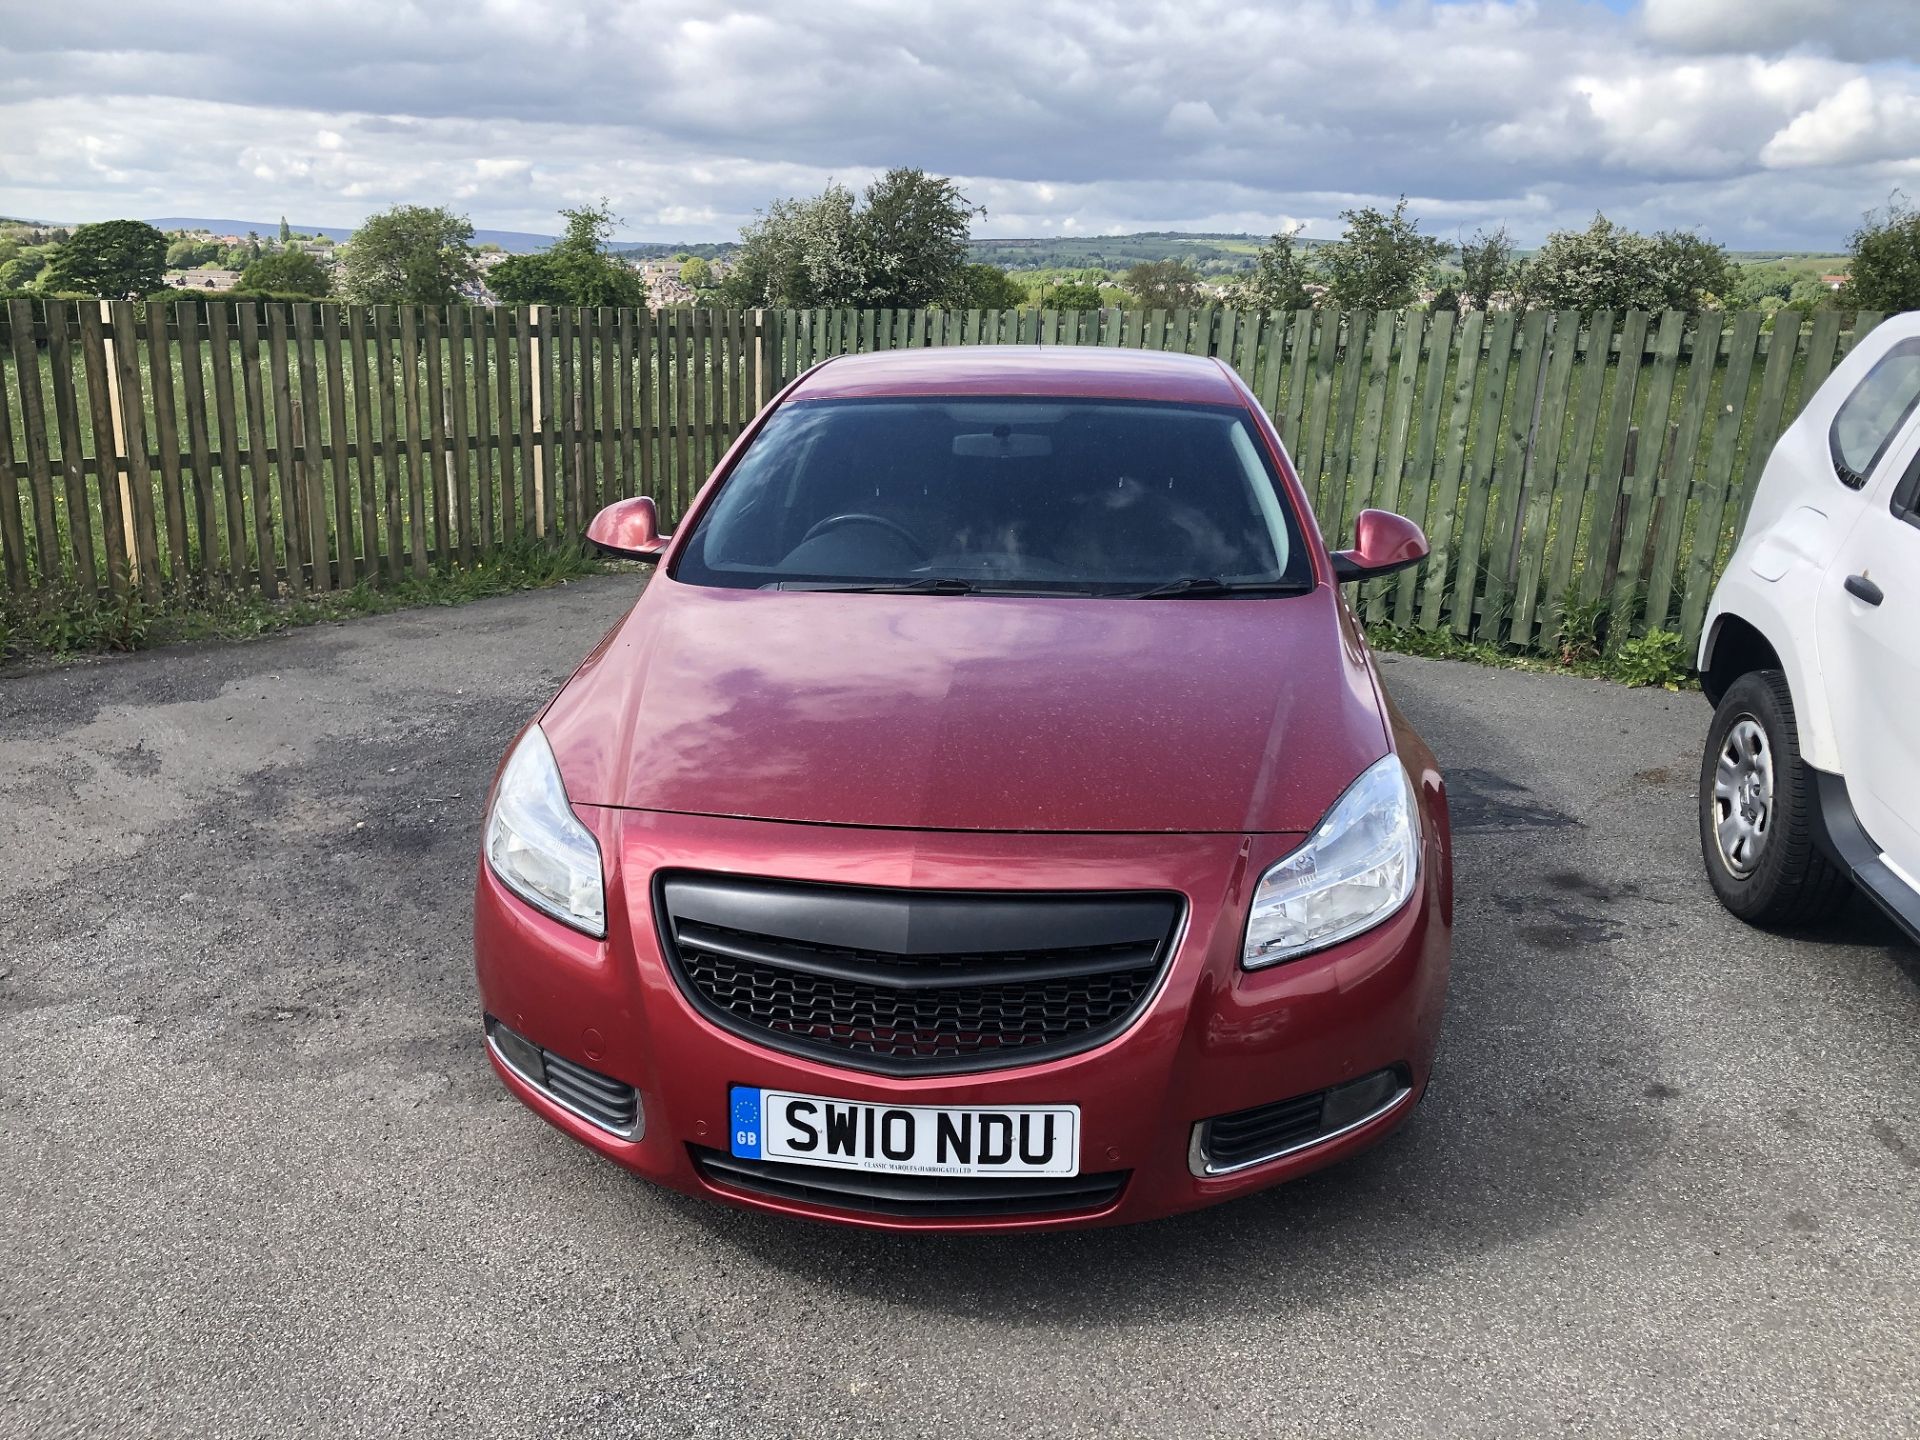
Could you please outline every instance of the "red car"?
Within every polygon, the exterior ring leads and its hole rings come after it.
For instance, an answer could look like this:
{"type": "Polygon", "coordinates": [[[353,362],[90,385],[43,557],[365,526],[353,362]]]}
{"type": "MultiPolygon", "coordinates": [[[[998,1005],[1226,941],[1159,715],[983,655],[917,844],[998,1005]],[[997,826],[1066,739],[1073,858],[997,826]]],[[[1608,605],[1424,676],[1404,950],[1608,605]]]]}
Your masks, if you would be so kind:
{"type": "Polygon", "coordinates": [[[1379,510],[1360,514],[1354,549],[1328,554],[1276,432],[1234,372],[1211,359],[1098,348],[923,349],[827,361],[795,381],[742,435],[670,537],[644,497],[608,507],[588,532],[604,550],[660,563],[640,599],[511,748],[490,800],[476,898],[475,950],[490,1059],[510,1091],[553,1125],[641,1176],[745,1207],[879,1228],[1013,1229],[1135,1221],[1214,1203],[1302,1175],[1372,1145],[1405,1120],[1426,1088],[1451,952],[1450,848],[1444,786],[1431,755],[1386,698],[1340,584],[1415,564],[1427,551],[1417,526],[1379,510]]]}

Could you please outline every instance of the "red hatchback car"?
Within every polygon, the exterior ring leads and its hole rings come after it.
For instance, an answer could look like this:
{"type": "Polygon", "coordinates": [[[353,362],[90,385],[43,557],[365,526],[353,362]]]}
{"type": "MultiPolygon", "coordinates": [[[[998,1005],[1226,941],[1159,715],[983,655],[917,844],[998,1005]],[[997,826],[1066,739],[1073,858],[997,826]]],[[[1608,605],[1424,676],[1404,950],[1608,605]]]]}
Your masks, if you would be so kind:
{"type": "Polygon", "coordinates": [[[1211,359],[1102,349],[956,347],[834,359],[802,375],[743,434],[670,538],[646,498],[612,505],[589,528],[601,548],[661,563],[642,596],[512,747],[490,798],[476,900],[476,955],[489,1055],[508,1088],[547,1121],[621,1165],[677,1189],[769,1211],[874,1227],[1008,1229],[1135,1221],[1214,1203],[1296,1177],[1375,1143],[1404,1120],[1425,1090],[1441,1018],[1451,942],[1450,847],[1444,787],[1431,755],[1387,700],[1339,584],[1415,564],[1427,551],[1417,526],[1379,510],[1360,514],[1355,549],[1328,554],[1276,432],[1234,372],[1211,359]]]}

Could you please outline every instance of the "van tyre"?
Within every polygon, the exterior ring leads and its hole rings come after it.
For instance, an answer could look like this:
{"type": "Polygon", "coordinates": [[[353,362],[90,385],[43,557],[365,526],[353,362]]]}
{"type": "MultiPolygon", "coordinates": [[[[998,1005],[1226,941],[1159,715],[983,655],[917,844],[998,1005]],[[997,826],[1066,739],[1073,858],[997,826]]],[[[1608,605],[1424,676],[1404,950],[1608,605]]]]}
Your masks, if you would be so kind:
{"type": "Polygon", "coordinates": [[[1753,926],[1803,926],[1830,917],[1847,900],[1851,879],[1818,848],[1813,837],[1817,798],[1814,776],[1801,757],[1792,700],[1783,671],[1763,670],[1745,673],[1728,688],[1716,709],[1703,758],[1699,791],[1699,829],[1708,880],[1727,909],[1753,926]]]}

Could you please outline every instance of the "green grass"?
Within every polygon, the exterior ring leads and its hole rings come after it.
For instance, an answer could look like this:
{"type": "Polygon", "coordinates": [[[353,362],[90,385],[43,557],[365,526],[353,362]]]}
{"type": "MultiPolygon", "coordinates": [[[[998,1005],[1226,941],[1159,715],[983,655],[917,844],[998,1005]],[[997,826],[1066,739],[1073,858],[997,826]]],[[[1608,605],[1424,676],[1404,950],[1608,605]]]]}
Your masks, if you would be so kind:
{"type": "Polygon", "coordinates": [[[1456,660],[1536,673],[1555,673],[1610,680],[1636,687],[1655,687],[1673,691],[1698,688],[1683,638],[1670,631],[1654,631],[1628,641],[1610,656],[1567,648],[1553,656],[1523,652],[1495,643],[1462,639],[1446,629],[1433,630],[1378,624],[1366,627],[1369,644],[1378,650],[1426,658],[1456,660]]]}
{"type": "Polygon", "coordinates": [[[248,639],[305,625],[432,605],[455,605],[492,596],[549,587],[612,568],[597,559],[570,547],[526,543],[504,549],[469,566],[435,566],[424,579],[408,578],[376,588],[363,583],[347,590],[272,601],[247,592],[176,592],[152,604],[135,595],[101,597],[62,590],[26,597],[0,597],[0,668],[36,660],[145,649],[164,644],[211,639],[248,639]]]}

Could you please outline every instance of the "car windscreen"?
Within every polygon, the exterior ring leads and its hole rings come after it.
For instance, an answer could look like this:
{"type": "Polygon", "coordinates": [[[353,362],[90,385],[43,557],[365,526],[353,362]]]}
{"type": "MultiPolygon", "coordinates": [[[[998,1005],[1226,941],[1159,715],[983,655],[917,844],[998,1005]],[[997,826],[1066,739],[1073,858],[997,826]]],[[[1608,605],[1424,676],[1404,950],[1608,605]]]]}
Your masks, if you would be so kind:
{"type": "Polygon", "coordinates": [[[749,445],[698,522],[671,574],[684,583],[731,588],[954,588],[1085,595],[1135,593],[1198,579],[1218,589],[1269,593],[1311,587],[1311,567],[1295,515],[1245,412],[1235,407],[1032,397],[805,400],[782,406],[749,445]]]}

